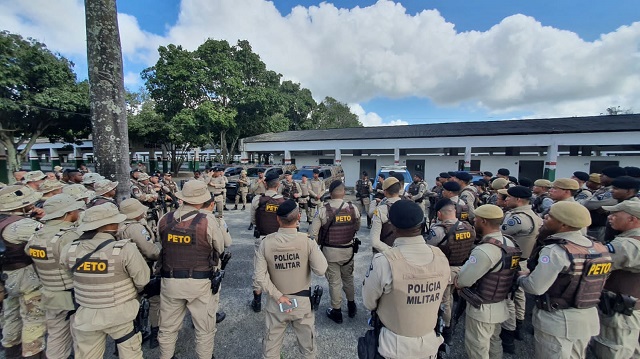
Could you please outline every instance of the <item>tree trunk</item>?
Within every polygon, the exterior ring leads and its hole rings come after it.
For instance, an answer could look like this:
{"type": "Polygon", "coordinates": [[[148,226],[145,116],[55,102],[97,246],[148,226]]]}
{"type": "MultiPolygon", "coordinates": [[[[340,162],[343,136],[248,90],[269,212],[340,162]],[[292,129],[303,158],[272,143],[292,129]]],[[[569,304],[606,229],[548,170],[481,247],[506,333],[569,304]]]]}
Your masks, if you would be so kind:
{"type": "Polygon", "coordinates": [[[119,201],[130,197],[129,180],[129,146],[123,75],[123,65],[120,38],[117,17],[116,0],[85,0],[88,67],[90,88],[91,118],[93,129],[93,149],[97,172],[109,179],[120,182],[117,188],[119,201]]]}
{"type": "Polygon", "coordinates": [[[7,143],[3,141],[3,143],[7,149],[7,161],[9,173],[9,177],[12,178],[12,174],[20,169],[21,165],[21,160],[20,156],[13,143],[7,143]]]}
{"type": "Polygon", "coordinates": [[[238,136],[233,136],[233,138],[229,147],[229,151],[231,159],[230,162],[233,162],[233,156],[236,152],[235,153],[235,148],[237,144],[238,138],[238,136]]]}

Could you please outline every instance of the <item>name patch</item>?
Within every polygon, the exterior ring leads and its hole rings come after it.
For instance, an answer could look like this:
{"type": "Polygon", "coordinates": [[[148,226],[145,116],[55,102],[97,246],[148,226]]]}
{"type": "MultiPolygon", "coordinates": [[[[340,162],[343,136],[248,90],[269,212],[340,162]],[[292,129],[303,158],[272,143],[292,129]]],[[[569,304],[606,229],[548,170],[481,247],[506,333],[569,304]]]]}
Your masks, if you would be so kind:
{"type": "Polygon", "coordinates": [[[265,211],[266,212],[272,213],[276,213],[279,206],[280,205],[274,204],[266,204],[265,211]]]}
{"type": "Polygon", "coordinates": [[[460,220],[467,220],[469,216],[470,215],[466,212],[462,212],[460,215],[460,220]]]}
{"type": "Polygon", "coordinates": [[[440,300],[440,293],[435,291],[440,290],[441,286],[441,282],[428,282],[426,283],[422,283],[408,284],[407,289],[408,296],[407,297],[407,304],[411,305],[412,304],[425,304],[433,302],[440,300]]]}
{"type": "Polygon", "coordinates": [[[85,273],[104,274],[108,273],[108,260],[89,260],[77,267],[77,272],[81,273],[85,273]]]}
{"type": "Polygon", "coordinates": [[[336,222],[339,223],[346,223],[351,222],[352,218],[351,215],[344,215],[340,216],[336,216],[336,222]]]}
{"type": "Polygon", "coordinates": [[[187,245],[193,245],[194,243],[191,237],[187,235],[185,235],[167,234],[167,242],[174,244],[187,245]]]}
{"type": "Polygon", "coordinates": [[[469,231],[465,231],[467,232],[461,232],[455,233],[455,240],[457,241],[462,240],[471,239],[471,232],[469,231]]]}
{"type": "Polygon", "coordinates": [[[519,267],[520,257],[521,256],[512,256],[511,261],[511,265],[510,269],[515,269],[519,267]]]}
{"type": "Polygon", "coordinates": [[[33,246],[29,248],[29,256],[35,259],[40,259],[47,260],[48,258],[46,248],[37,246],[33,246]]]}
{"type": "Polygon", "coordinates": [[[599,276],[608,274],[611,270],[612,263],[595,263],[590,265],[587,274],[587,276],[599,276]]]}
{"type": "Polygon", "coordinates": [[[292,253],[274,254],[274,263],[275,269],[280,270],[285,270],[297,268],[300,268],[300,258],[299,253],[296,252],[292,253]]]}

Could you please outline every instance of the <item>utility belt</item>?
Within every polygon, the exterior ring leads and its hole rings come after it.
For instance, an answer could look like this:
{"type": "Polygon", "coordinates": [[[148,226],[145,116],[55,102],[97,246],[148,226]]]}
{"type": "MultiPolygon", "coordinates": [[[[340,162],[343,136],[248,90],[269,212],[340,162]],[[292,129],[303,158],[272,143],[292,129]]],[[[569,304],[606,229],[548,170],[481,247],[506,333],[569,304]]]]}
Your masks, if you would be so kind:
{"type": "Polygon", "coordinates": [[[311,296],[311,292],[310,288],[308,289],[303,290],[293,293],[287,294],[287,296],[294,296],[309,297],[311,296]]]}
{"type": "Polygon", "coordinates": [[[371,317],[369,321],[369,326],[373,327],[373,329],[368,330],[363,337],[358,338],[357,348],[358,358],[361,359],[385,359],[378,352],[379,339],[380,331],[384,325],[380,320],[375,311],[371,311],[371,317]]]}
{"type": "Polygon", "coordinates": [[[341,249],[352,248],[354,253],[358,253],[359,249],[359,246],[363,243],[359,240],[356,236],[350,244],[340,245],[325,244],[321,244],[321,247],[337,248],[341,249]]]}
{"type": "Polygon", "coordinates": [[[196,279],[210,279],[212,275],[212,271],[195,271],[183,270],[171,271],[161,270],[161,277],[166,278],[185,279],[189,278],[196,279]]]}
{"type": "Polygon", "coordinates": [[[478,310],[484,302],[482,298],[471,289],[466,287],[459,290],[459,295],[464,299],[471,305],[478,310]]]}
{"type": "Polygon", "coordinates": [[[298,198],[305,199],[303,198],[308,198],[311,196],[307,195],[302,195],[298,198]]]}
{"type": "Polygon", "coordinates": [[[631,316],[634,310],[640,310],[640,301],[636,298],[632,296],[619,293],[612,292],[608,290],[603,290],[598,306],[603,315],[610,316],[617,314],[622,314],[627,316],[631,316]]]}
{"type": "Polygon", "coordinates": [[[561,303],[555,298],[551,298],[549,294],[547,293],[535,297],[535,303],[537,308],[549,312],[554,312],[558,310],[567,309],[571,307],[566,303],[561,303]]]}
{"type": "Polygon", "coordinates": [[[214,198],[215,197],[223,195],[222,191],[221,193],[213,193],[214,198]]]}

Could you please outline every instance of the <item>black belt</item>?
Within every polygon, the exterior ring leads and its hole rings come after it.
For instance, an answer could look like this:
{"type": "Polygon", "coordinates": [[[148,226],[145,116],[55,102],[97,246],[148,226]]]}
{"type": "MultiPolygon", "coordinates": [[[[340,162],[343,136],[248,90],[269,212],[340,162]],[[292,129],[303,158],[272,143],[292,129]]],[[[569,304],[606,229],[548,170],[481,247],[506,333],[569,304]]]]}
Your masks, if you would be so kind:
{"type": "Polygon", "coordinates": [[[349,248],[353,248],[353,242],[350,244],[344,245],[340,245],[322,244],[321,246],[333,248],[339,248],[344,249],[349,248]]]}
{"type": "Polygon", "coordinates": [[[302,198],[309,198],[309,195],[305,195],[307,196],[303,195],[299,197],[302,198]]]}
{"type": "Polygon", "coordinates": [[[166,278],[171,278],[184,279],[188,278],[197,279],[207,279],[211,278],[211,271],[194,271],[190,272],[189,270],[167,271],[163,270],[161,272],[161,277],[166,278]]]}
{"type": "Polygon", "coordinates": [[[289,296],[295,296],[310,297],[311,295],[311,291],[308,289],[293,293],[287,295],[289,296]]]}

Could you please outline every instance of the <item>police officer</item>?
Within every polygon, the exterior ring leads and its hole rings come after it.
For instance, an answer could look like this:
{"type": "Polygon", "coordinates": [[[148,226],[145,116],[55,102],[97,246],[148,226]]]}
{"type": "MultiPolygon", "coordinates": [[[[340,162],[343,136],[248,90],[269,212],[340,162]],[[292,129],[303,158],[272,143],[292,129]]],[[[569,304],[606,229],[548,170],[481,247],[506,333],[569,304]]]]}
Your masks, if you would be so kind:
{"type": "Polygon", "coordinates": [[[575,201],[582,203],[590,198],[594,194],[587,188],[585,188],[585,184],[589,179],[589,174],[585,172],[581,171],[575,171],[571,177],[573,179],[577,181],[579,185],[579,188],[574,197],[575,201]]]}
{"type": "Polygon", "coordinates": [[[301,194],[301,189],[298,183],[293,181],[292,174],[289,170],[284,173],[284,178],[281,182],[278,188],[278,193],[282,195],[286,199],[291,199],[296,200],[300,198],[301,194]]]}
{"type": "Polygon", "coordinates": [[[454,181],[450,181],[443,184],[443,198],[447,198],[451,200],[454,204],[456,208],[457,217],[458,219],[472,223],[470,216],[470,210],[468,206],[464,201],[459,198],[459,195],[461,188],[460,184],[454,181]]]}
{"type": "Polygon", "coordinates": [[[113,182],[107,179],[103,179],[95,182],[94,187],[95,197],[91,199],[87,205],[87,208],[97,205],[108,203],[112,203],[118,205],[115,198],[116,194],[116,189],[118,185],[118,182],[113,182]]]}
{"type": "Polygon", "coordinates": [[[78,201],[80,201],[86,204],[92,199],[92,192],[87,190],[83,185],[79,184],[70,184],[72,185],[67,185],[63,187],[62,192],[70,195],[78,201]]]}
{"type": "Polygon", "coordinates": [[[110,202],[90,208],[86,211],[78,230],[84,232],[79,239],[65,246],[60,261],[72,273],[75,299],[79,307],[76,312],[72,327],[75,334],[76,348],[75,356],[79,358],[95,359],[102,358],[104,354],[107,335],[113,338],[116,343],[120,358],[142,358],[141,343],[141,336],[134,327],[134,320],[139,310],[138,293],[149,281],[150,271],[144,259],[133,243],[128,240],[116,241],[115,235],[121,222],[127,217],[119,213],[118,208],[110,202]]]}
{"type": "Polygon", "coordinates": [[[104,177],[97,173],[85,173],[83,176],[82,184],[90,191],[94,191],[94,184],[99,180],[105,179],[104,177]]]}
{"type": "Polygon", "coordinates": [[[390,220],[397,229],[398,236],[392,248],[382,253],[375,254],[363,283],[362,296],[365,307],[370,310],[375,310],[383,326],[380,330],[378,352],[383,358],[435,358],[442,339],[434,331],[438,317],[438,311],[450,276],[447,259],[439,248],[425,244],[421,234],[424,215],[420,207],[412,201],[402,200],[391,205],[389,216],[390,220]]]}
{"type": "MultiPolygon", "coordinates": [[[[532,196],[532,191],[528,188],[520,185],[512,187],[507,190],[508,195],[505,204],[508,209],[501,227],[502,234],[511,236],[518,245],[522,252],[520,260],[520,265],[521,269],[527,268],[527,261],[536,243],[536,238],[542,223],[542,219],[534,213],[531,207],[530,200],[532,196]]],[[[524,322],[526,305],[525,304],[525,293],[519,288],[515,294],[513,301],[508,299],[507,304],[509,308],[509,320],[503,323],[503,348],[505,352],[514,353],[515,349],[513,339],[522,340],[522,327],[524,322]]]]}
{"type": "Polygon", "coordinates": [[[350,318],[355,317],[357,309],[354,299],[355,293],[353,278],[354,262],[354,236],[360,226],[360,214],[357,208],[350,202],[344,202],[345,190],[344,182],[335,179],[330,185],[329,190],[331,198],[321,207],[317,208],[315,216],[309,231],[311,238],[316,240],[320,244],[322,251],[328,262],[328,267],[326,274],[329,285],[331,301],[331,307],[327,309],[327,316],[338,324],[343,322],[341,309],[342,301],[342,290],[346,293],[347,300],[348,314],[350,318]]]}
{"type": "Polygon", "coordinates": [[[460,185],[461,189],[459,195],[460,199],[466,204],[469,210],[469,220],[473,222],[474,214],[474,210],[478,205],[479,200],[477,191],[471,182],[472,182],[473,176],[469,173],[464,171],[460,171],[455,174],[454,180],[460,185]]]}
{"type": "Polygon", "coordinates": [[[45,314],[41,299],[41,284],[32,265],[32,260],[25,252],[25,247],[29,239],[43,224],[29,218],[34,203],[40,199],[41,194],[24,185],[11,185],[3,188],[0,192],[0,235],[6,248],[2,265],[2,271],[6,295],[3,304],[4,311],[3,315],[4,323],[2,330],[2,345],[5,350],[5,357],[13,359],[24,358],[44,358],[45,314]]]}
{"type": "Polygon", "coordinates": [[[211,197],[204,182],[198,181],[188,181],[176,196],[184,202],[176,211],[168,213],[161,218],[158,225],[158,234],[162,244],[161,259],[161,270],[162,282],[161,286],[160,327],[158,337],[161,359],[168,359],[173,356],[178,333],[181,328],[186,308],[190,312],[195,327],[196,351],[198,359],[210,359],[213,353],[216,324],[217,301],[212,290],[212,283],[210,279],[217,271],[220,265],[219,255],[224,251],[224,235],[215,216],[199,212],[202,207],[211,197]]]}
{"type": "Polygon", "coordinates": [[[309,200],[306,213],[307,217],[307,222],[311,225],[316,206],[323,204],[322,203],[322,197],[326,191],[325,181],[319,178],[320,170],[314,167],[313,172],[313,178],[309,181],[308,185],[308,189],[310,197],[309,200]]]}
{"type": "Polygon", "coordinates": [[[145,173],[139,173],[137,180],[136,185],[131,186],[131,190],[132,198],[136,198],[142,203],[147,206],[152,206],[158,198],[158,195],[153,189],[149,182],[150,176],[145,173]]]}
{"type": "Polygon", "coordinates": [[[509,180],[502,178],[495,178],[491,183],[491,195],[486,203],[489,204],[497,205],[498,197],[498,191],[501,189],[506,189],[509,184],[509,180]]]}
{"type": "Polygon", "coordinates": [[[246,170],[242,170],[239,177],[237,181],[237,192],[235,198],[235,203],[234,210],[238,209],[239,200],[242,199],[242,210],[245,210],[246,206],[248,190],[249,185],[249,181],[246,170]]]}
{"type": "Polygon", "coordinates": [[[454,285],[461,290],[460,295],[467,300],[465,324],[465,349],[469,358],[502,358],[501,331],[501,323],[509,318],[507,303],[507,298],[512,289],[513,278],[519,268],[518,263],[521,253],[515,242],[509,237],[503,235],[500,231],[503,219],[503,211],[495,205],[483,205],[476,209],[474,222],[476,231],[483,236],[478,245],[473,249],[469,258],[465,263],[454,281],[454,285]]]}
{"type": "Polygon", "coordinates": [[[534,182],[534,186],[532,191],[535,196],[532,202],[532,209],[535,213],[541,217],[546,213],[547,213],[554,201],[550,197],[549,190],[552,186],[551,182],[546,179],[539,179],[534,182]]]}
{"type": "MultiPolygon", "coordinates": [[[[462,266],[468,259],[476,237],[475,229],[467,221],[461,221],[456,218],[456,211],[454,203],[449,199],[445,198],[437,202],[433,209],[436,214],[438,222],[432,226],[426,239],[427,243],[440,248],[448,259],[449,263],[451,280],[456,277],[462,266]]],[[[452,281],[449,281],[444,292],[442,301],[444,313],[443,317],[444,323],[444,328],[442,334],[445,342],[450,346],[452,333],[451,324],[453,301],[453,290],[452,281]]]]}
{"type": "Polygon", "coordinates": [[[362,177],[357,181],[355,186],[356,198],[357,199],[356,204],[360,213],[363,213],[367,215],[367,228],[371,229],[372,221],[371,217],[368,215],[369,211],[370,199],[370,195],[373,191],[373,188],[371,182],[368,177],[368,173],[365,171],[362,172],[362,177]]]}
{"type": "MultiPolygon", "coordinates": [[[[279,184],[279,176],[274,172],[270,172],[265,179],[267,189],[264,194],[255,196],[251,205],[251,215],[252,225],[255,225],[254,236],[256,239],[254,249],[257,251],[264,236],[276,232],[279,227],[277,220],[276,211],[280,204],[285,200],[282,195],[277,192],[279,184]]],[[[251,303],[252,309],[256,312],[261,312],[261,288],[254,278],[253,285],[253,293],[254,297],[251,303]]]]}
{"type": "Polygon", "coordinates": [[[26,185],[28,186],[35,191],[38,191],[40,185],[45,181],[46,177],[46,176],[42,171],[38,170],[36,171],[31,171],[26,173],[23,178],[24,178],[22,182],[26,185]]]}
{"type": "Polygon", "coordinates": [[[598,358],[622,358],[627,359],[640,357],[640,346],[637,341],[640,334],[640,302],[629,297],[640,298],[640,256],[636,255],[640,252],[640,201],[632,200],[622,202],[614,206],[606,206],[602,208],[610,213],[608,220],[612,228],[622,232],[606,246],[613,261],[611,274],[605,284],[605,294],[610,293],[610,297],[604,294],[600,301],[616,301],[617,298],[626,299],[625,305],[613,310],[614,305],[604,306],[613,309],[607,312],[599,311],[600,319],[600,334],[593,339],[592,348],[598,358]]]}
{"type": "Polygon", "coordinates": [[[626,172],[622,167],[616,166],[612,166],[603,169],[600,178],[600,180],[602,187],[593,193],[592,197],[583,203],[585,207],[589,210],[591,217],[591,224],[588,229],[587,232],[589,236],[594,237],[600,242],[604,242],[608,213],[602,209],[602,206],[612,206],[617,204],[617,200],[612,197],[611,189],[612,181],[618,177],[624,176],[626,172]]]}
{"type": "Polygon", "coordinates": [[[556,203],[562,201],[566,201],[575,202],[574,196],[579,189],[579,185],[577,181],[569,178],[559,178],[554,181],[549,191],[549,195],[552,200],[556,203]]]}
{"type": "Polygon", "coordinates": [[[41,291],[43,307],[46,311],[46,324],[48,335],[45,355],[49,358],[68,358],[72,351],[73,342],[71,333],[72,313],[75,310],[72,297],[73,279],[71,275],[60,262],[62,248],[80,237],[76,229],[79,214],[83,204],[67,194],[58,194],[47,200],[43,207],[45,215],[42,219],[46,224],[31,237],[25,248],[25,252],[32,258],[42,285],[41,291]]]}
{"type": "Polygon", "coordinates": [[[258,168],[258,178],[255,179],[251,185],[250,190],[250,192],[254,194],[255,196],[264,194],[266,191],[266,182],[264,174],[264,169],[260,168],[259,170],[258,168]]]}
{"type": "Polygon", "coordinates": [[[267,235],[260,245],[256,255],[255,277],[257,282],[269,296],[266,306],[266,332],[263,341],[263,359],[279,359],[286,328],[291,324],[295,333],[300,350],[304,357],[309,359],[316,358],[316,348],[314,323],[315,319],[310,300],[311,271],[317,275],[324,275],[327,268],[327,262],[315,242],[310,240],[307,234],[298,232],[297,227],[301,215],[299,208],[293,200],[287,200],[280,205],[276,212],[279,228],[277,232],[267,235]],[[298,306],[289,310],[280,310],[279,305],[291,305],[294,299],[298,306]]]}
{"type": "Polygon", "coordinates": [[[413,182],[409,186],[406,194],[405,192],[405,198],[413,201],[418,204],[423,211],[424,214],[427,214],[426,200],[425,199],[428,194],[428,190],[427,183],[423,179],[423,174],[420,172],[416,172],[413,177],[413,182]]]}
{"type": "Polygon", "coordinates": [[[64,169],[66,170],[62,173],[67,176],[66,177],[67,179],[66,183],[69,184],[81,184],[82,182],[83,174],[77,169],[64,169]]]}
{"type": "MultiPolygon", "coordinates": [[[[382,187],[383,182],[385,178],[383,173],[380,173],[377,179],[376,186],[374,189],[374,198],[376,202],[375,205],[379,204],[384,197],[384,191],[382,187]]],[[[371,210],[371,205],[370,207],[370,212],[371,210]]]]}
{"type": "Polygon", "coordinates": [[[39,187],[37,191],[42,193],[42,197],[35,206],[41,208],[44,204],[45,200],[56,195],[62,193],[62,189],[64,185],[63,183],[57,180],[45,180],[39,187]]]}
{"type": "Polygon", "coordinates": [[[533,324],[535,331],[535,349],[537,358],[584,358],[587,345],[591,337],[599,333],[599,321],[596,307],[599,301],[601,291],[611,266],[611,259],[607,250],[603,245],[592,241],[581,233],[580,229],[588,226],[591,222],[588,210],[577,202],[563,201],[553,204],[544,221],[544,228],[551,233],[529,262],[530,274],[526,271],[522,271],[518,283],[525,292],[536,296],[536,306],[533,312],[533,324]]]}
{"type": "Polygon", "coordinates": [[[223,215],[224,208],[226,208],[226,199],[224,196],[225,183],[225,179],[222,173],[221,169],[217,167],[213,169],[213,174],[211,178],[207,181],[208,187],[212,197],[213,197],[216,204],[217,217],[222,217],[223,215]]]}
{"type": "Polygon", "coordinates": [[[392,247],[396,237],[397,237],[395,229],[388,216],[390,207],[396,202],[401,200],[399,195],[400,187],[399,181],[394,177],[389,177],[383,181],[382,187],[384,191],[385,197],[373,211],[372,216],[372,227],[370,232],[372,249],[374,253],[383,252],[392,247]]]}
{"type": "MultiPolygon", "coordinates": [[[[300,195],[297,202],[301,208],[301,212],[303,211],[308,212],[310,198],[308,178],[306,174],[301,174],[301,181],[299,185],[301,190],[300,195]]],[[[307,222],[311,222],[310,218],[307,216],[307,222]]]]}

